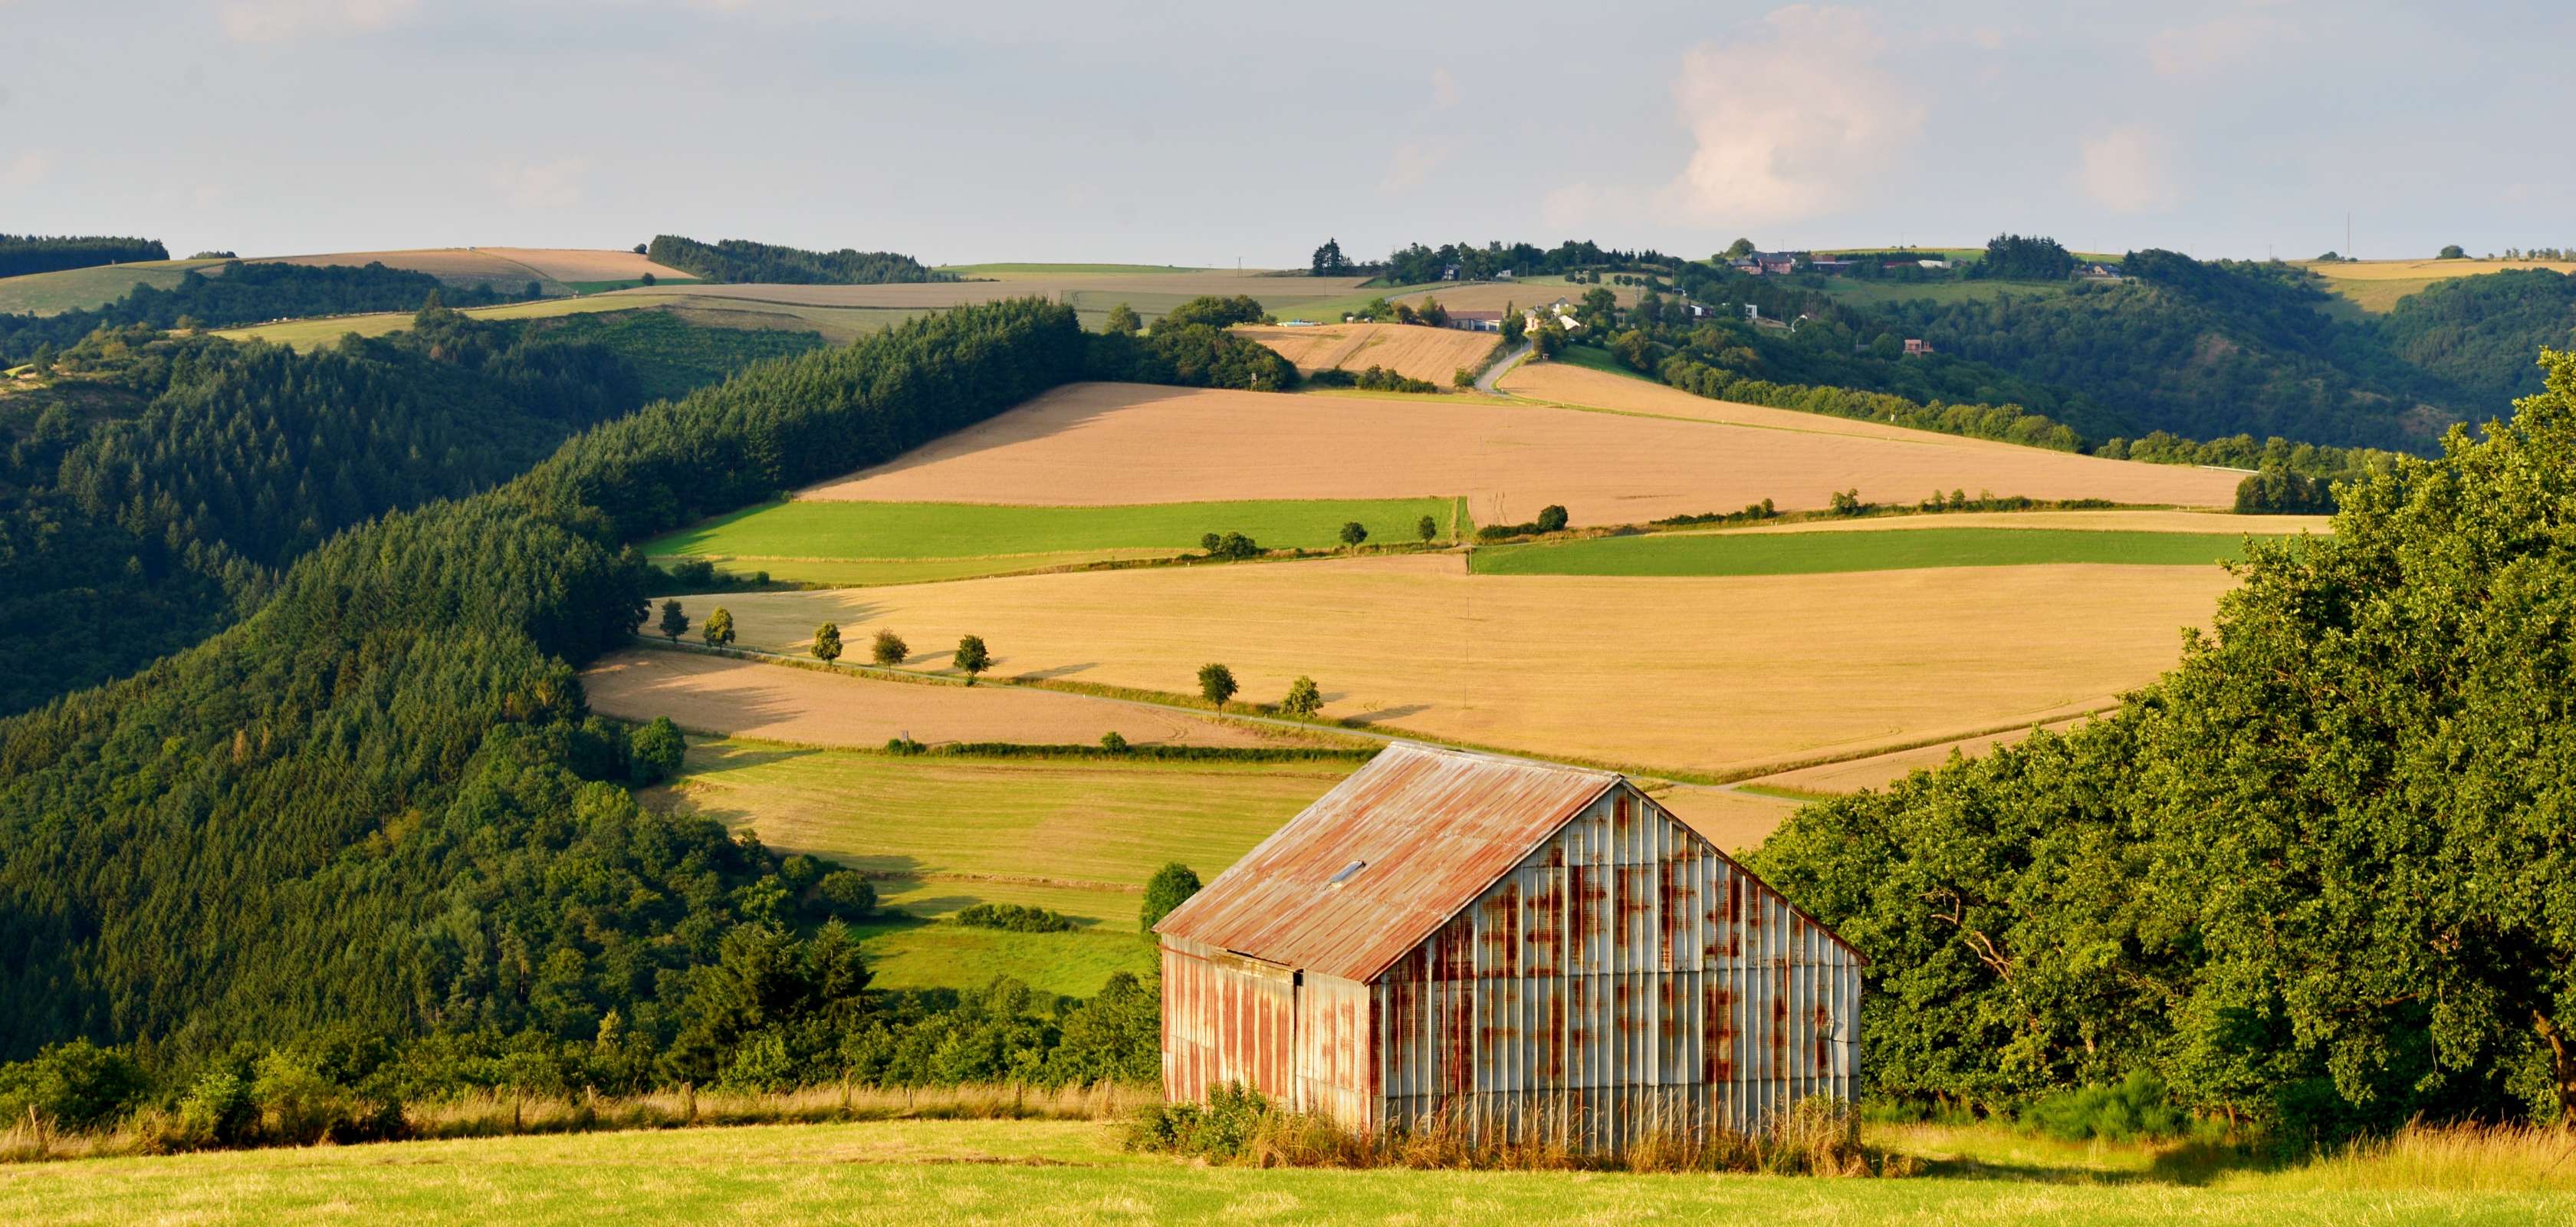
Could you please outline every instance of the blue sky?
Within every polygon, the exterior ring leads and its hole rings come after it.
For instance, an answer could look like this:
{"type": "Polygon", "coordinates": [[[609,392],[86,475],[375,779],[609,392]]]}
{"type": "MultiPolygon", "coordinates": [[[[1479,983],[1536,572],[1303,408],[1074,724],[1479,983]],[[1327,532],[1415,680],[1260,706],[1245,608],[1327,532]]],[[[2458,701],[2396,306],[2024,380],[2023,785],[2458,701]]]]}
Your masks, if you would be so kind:
{"type": "Polygon", "coordinates": [[[1403,5],[831,4],[797,0],[0,0],[11,51],[0,77],[0,230],[155,235],[182,253],[212,246],[259,254],[449,245],[626,246],[660,232],[905,251],[939,262],[1047,259],[1298,265],[1327,234],[1368,255],[1406,241],[1573,238],[1701,255],[1743,234],[1766,246],[1975,243],[2002,229],[2051,234],[2082,250],[2164,246],[2209,255],[2308,257],[2346,243],[2368,258],[2576,243],[2576,167],[2562,133],[2576,96],[2565,62],[2576,6],[2369,3],[1796,5],[1719,3],[1403,5]]]}

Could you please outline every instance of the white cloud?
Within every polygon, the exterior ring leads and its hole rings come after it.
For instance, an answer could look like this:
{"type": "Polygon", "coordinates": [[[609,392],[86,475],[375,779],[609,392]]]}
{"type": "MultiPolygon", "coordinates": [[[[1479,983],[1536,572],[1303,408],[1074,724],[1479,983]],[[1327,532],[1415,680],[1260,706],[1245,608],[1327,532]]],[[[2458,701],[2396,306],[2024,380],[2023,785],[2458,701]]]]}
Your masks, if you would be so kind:
{"type": "Polygon", "coordinates": [[[542,164],[516,164],[500,168],[492,174],[493,186],[501,198],[516,209],[564,209],[577,205],[581,198],[580,179],[589,166],[587,158],[575,157],[542,164]]]}
{"type": "Polygon", "coordinates": [[[0,186],[19,188],[33,186],[49,177],[53,167],[52,155],[46,150],[35,149],[23,151],[0,168],[0,186]]]}
{"type": "Polygon", "coordinates": [[[2255,14],[2231,14],[2194,25],[2163,30],[2146,41],[2146,52],[2150,65],[2160,74],[2171,77],[2200,77],[2248,59],[2263,49],[2297,41],[2297,28],[2281,19],[2255,14]]]}
{"type": "Polygon", "coordinates": [[[380,29],[408,18],[418,9],[418,0],[226,0],[217,13],[225,35],[238,42],[279,42],[310,35],[324,35],[380,29]]]}
{"type": "Polygon", "coordinates": [[[2179,202],[2171,142],[2158,131],[2143,125],[2129,125],[2082,139],[2075,180],[2085,193],[2109,209],[2124,213],[2160,212],[2172,209],[2179,202]]]}
{"type": "Polygon", "coordinates": [[[1752,224],[1832,211],[1854,202],[1883,166],[1922,126],[1923,112],[1879,61],[1887,45],[1862,14],[1846,9],[1799,4],[1773,11],[1761,22],[1730,37],[1701,44],[1687,54],[1673,89],[1677,109],[1696,140],[1696,150],[1682,172],[1663,190],[1662,203],[1672,212],[1705,224],[1752,224]]]}
{"type": "Polygon", "coordinates": [[[1381,191],[1391,194],[1401,194],[1424,183],[1447,159],[1448,154],[1445,148],[1408,142],[1398,146],[1394,151],[1388,168],[1380,184],[1381,191]]]}
{"type": "Polygon", "coordinates": [[[1452,73],[1444,67],[1436,67],[1431,74],[1431,83],[1434,106],[1444,108],[1454,106],[1459,100],[1458,85],[1452,73]]]}

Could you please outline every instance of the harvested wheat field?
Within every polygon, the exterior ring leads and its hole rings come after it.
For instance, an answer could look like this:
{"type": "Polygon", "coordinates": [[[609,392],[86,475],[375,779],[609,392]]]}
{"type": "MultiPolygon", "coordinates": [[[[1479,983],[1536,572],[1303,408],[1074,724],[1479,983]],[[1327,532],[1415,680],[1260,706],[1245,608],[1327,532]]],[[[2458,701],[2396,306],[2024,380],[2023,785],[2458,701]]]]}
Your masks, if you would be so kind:
{"type": "Polygon", "coordinates": [[[1758,847],[1800,807],[1797,801],[1720,787],[1677,785],[1654,793],[1654,799],[1703,837],[1730,854],[1746,852],[1758,847]]]}
{"type": "Polygon", "coordinates": [[[1971,528],[2173,533],[2178,535],[2245,534],[2260,536],[2330,535],[2331,517],[2322,515],[2240,514],[2210,510],[2102,509],[2098,510],[2038,510],[2014,512],[1971,512],[1825,519],[1702,530],[1683,530],[1677,536],[1706,531],[1736,534],[1776,534],[1926,530],[1971,528]]]}
{"type": "Polygon", "coordinates": [[[2232,502],[2238,474],[2123,462],[1889,428],[1884,436],[1841,430],[1855,424],[1776,411],[1815,430],[1509,404],[1457,396],[1394,398],[1277,394],[1094,383],[1071,385],[879,466],[807,489],[801,499],[1090,505],[1254,499],[1382,498],[1465,495],[1477,523],[1522,523],[1550,503],[1565,505],[1576,525],[1641,523],[1668,516],[1735,510],[1767,498],[1784,510],[1823,508],[1834,491],[1857,487],[1864,498],[1914,502],[1937,487],[2048,499],[2097,497],[2130,503],[2224,505],[2232,502]]]}
{"type": "Polygon", "coordinates": [[[2326,288],[2351,300],[2365,311],[2383,314],[2392,310],[2397,301],[2442,280],[2519,269],[2544,269],[2565,274],[2576,274],[2576,262],[2529,260],[2430,259],[2426,260],[2385,260],[2307,263],[2303,267],[2325,279],[2326,288]]]}
{"type": "MultiPolygon", "coordinates": [[[[2023,727],[1867,757],[1797,769],[1746,781],[1750,785],[1773,787],[1801,793],[1837,795],[1885,787],[1916,771],[1934,769],[1948,762],[1954,752],[1968,758],[1978,758],[1998,747],[2015,744],[2030,737],[2032,727],[2023,727]]],[[[2089,716],[2044,725],[2050,732],[2062,734],[2090,720],[2089,716]]]]}
{"type": "Polygon", "coordinates": [[[450,248],[312,254],[255,258],[252,262],[324,266],[360,266],[378,262],[388,267],[426,273],[453,284],[518,288],[530,281],[539,281],[550,292],[565,292],[560,280],[533,266],[488,249],[450,248]]]}
{"type": "Polygon", "coordinates": [[[480,247],[477,252],[526,265],[555,280],[566,282],[602,282],[635,280],[647,275],[666,280],[692,278],[694,274],[657,263],[644,255],[630,250],[540,249],[502,247],[480,247]]]}
{"type": "Polygon", "coordinates": [[[1088,274],[1049,271],[1011,274],[985,279],[948,282],[859,285],[793,285],[751,284],[703,287],[705,292],[781,302],[829,306],[940,307],[1029,296],[1044,297],[1079,307],[1103,309],[1125,300],[1150,318],[1191,297],[1249,295],[1273,310],[1353,293],[1364,278],[1271,277],[1225,270],[1177,272],[1088,274]]]}
{"type": "Polygon", "coordinates": [[[1451,328],[1393,324],[1344,324],[1307,327],[1241,326],[1233,330],[1274,350],[1305,373],[1336,369],[1357,373],[1374,366],[1449,387],[1457,369],[1477,367],[1497,347],[1499,335],[1451,328]]]}
{"type": "Polygon", "coordinates": [[[1264,732],[1168,710],[1088,696],[1002,687],[925,685],[693,653],[631,649],[607,656],[581,676],[591,707],[602,714],[635,721],[668,715],[676,724],[695,730],[823,746],[880,748],[890,739],[907,736],[927,744],[994,741],[1051,744],[1091,744],[1112,730],[1138,745],[1244,746],[1279,743],[1264,732]]]}
{"type": "Polygon", "coordinates": [[[1275,702],[1299,674],[1319,682],[1328,715],[1529,753],[1584,757],[1654,769],[1734,776],[2058,720],[2107,706],[2178,661],[2182,626],[2206,624],[2231,579],[2221,568],[2082,564],[1744,577],[1467,576],[1456,555],[1407,555],[1341,560],[1076,573],[832,591],[742,594],[726,598],[744,644],[791,651],[823,620],[838,621],[847,639],[890,628],[917,645],[982,634],[998,657],[997,675],[1036,674],[1107,685],[1190,693],[1200,663],[1229,664],[1249,701],[1275,702]]]}

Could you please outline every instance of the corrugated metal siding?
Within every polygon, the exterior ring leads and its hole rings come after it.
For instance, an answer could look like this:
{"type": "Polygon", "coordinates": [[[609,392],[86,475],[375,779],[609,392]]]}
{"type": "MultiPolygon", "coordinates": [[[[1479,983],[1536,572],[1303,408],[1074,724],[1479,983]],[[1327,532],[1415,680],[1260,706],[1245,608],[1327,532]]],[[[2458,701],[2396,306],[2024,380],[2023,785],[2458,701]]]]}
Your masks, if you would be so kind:
{"type": "Polygon", "coordinates": [[[1616,1148],[1651,1130],[1697,1134],[1712,1125],[1748,1131],[1806,1095],[1854,1096],[1861,963],[1854,952],[1624,782],[1589,806],[1476,900],[1395,963],[1374,983],[1382,1122],[1420,1122],[1444,1113],[1480,1131],[1542,1128],[1589,1147],[1616,1148]]]}
{"type": "Polygon", "coordinates": [[[1294,1094],[1295,976],[1291,971],[1169,936],[1162,940],[1164,1092],[1172,1100],[1203,1101],[1212,1087],[1233,1081],[1285,1102],[1294,1094]]]}
{"type": "Polygon", "coordinates": [[[1294,1074],[1297,1091],[1294,1103],[1299,1110],[1325,1114],[1360,1128],[1375,1128],[1372,994],[1365,984],[1308,973],[1297,984],[1294,1074]]]}

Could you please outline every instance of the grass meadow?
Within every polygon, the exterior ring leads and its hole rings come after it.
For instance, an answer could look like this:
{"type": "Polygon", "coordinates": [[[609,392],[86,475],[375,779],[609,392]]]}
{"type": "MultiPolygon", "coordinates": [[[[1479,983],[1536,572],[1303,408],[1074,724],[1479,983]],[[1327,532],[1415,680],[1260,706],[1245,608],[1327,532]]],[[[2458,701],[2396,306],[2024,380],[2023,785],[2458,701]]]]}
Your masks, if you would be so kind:
{"type": "Polygon", "coordinates": [[[998,975],[1012,975],[1044,991],[1088,996],[1115,970],[1147,971],[1152,954],[1136,934],[1143,884],[1161,864],[1177,859],[1210,879],[1356,768],[1356,764],[936,758],[800,748],[742,740],[693,738],[680,779],[647,799],[754,830],[773,849],[814,854],[871,875],[882,903],[910,915],[860,927],[862,942],[880,987],[979,987],[998,975]],[[1044,907],[1075,919],[1072,933],[1026,934],[967,928],[939,918],[984,901],[1044,907]]]}
{"type": "Polygon", "coordinates": [[[2209,566],[2241,557],[2245,538],[2240,535],[2070,529],[1968,528],[1921,528],[1898,531],[1783,533],[1664,533],[1484,547],[1473,553],[1473,571],[1493,575],[1716,576],[1789,575],[1932,568],[2097,563],[2129,565],[2209,566]]]}
{"type": "Polygon", "coordinates": [[[2544,1224],[2576,1218],[2576,1172],[2558,1160],[2575,1140],[2562,1132],[2474,1135],[2425,1130],[2302,1163],[2278,1165],[2193,1146],[2054,1142],[1995,1127],[1868,1126],[1866,1145],[1923,1159],[1925,1174],[1908,1178],[1214,1167],[1124,1151],[1109,1120],[896,1120],[560,1134],[35,1163],[0,1169],[0,1220],[25,1227],[100,1227],[133,1223],[288,1224],[400,1221],[410,1227],[507,1222],[535,1227],[603,1222],[817,1224],[1138,1224],[1205,1221],[1350,1224],[1692,1222],[2050,1227],[2176,1223],[2281,1227],[2315,1224],[2544,1224]]]}
{"type": "Polygon", "coordinates": [[[884,584],[1034,570],[1106,559],[1168,557],[1196,550],[1207,532],[1241,532],[1268,548],[1332,549],[1345,522],[1361,522],[1377,541],[1413,541],[1419,518],[1433,516],[1444,538],[1467,530],[1463,500],[1448,498],[1186,502],[1119,506],[1026,506],[962,503],[795,500],[763,504],[657,538],[644,546],[649,557],[715,559],[733,571],[767,570],[777,580],[836,585],[884,584]]]}
{"type": "Polygon", "coordinates": [[[149,284],[164,290],[176,286],[187,270],[222,266],[221,260],[175,260],[127,263],[0,277],[0,313],[47,315],[99,307],[122,298],[138,285],[149,284]]]}

